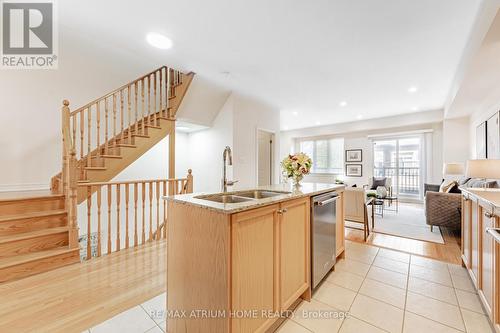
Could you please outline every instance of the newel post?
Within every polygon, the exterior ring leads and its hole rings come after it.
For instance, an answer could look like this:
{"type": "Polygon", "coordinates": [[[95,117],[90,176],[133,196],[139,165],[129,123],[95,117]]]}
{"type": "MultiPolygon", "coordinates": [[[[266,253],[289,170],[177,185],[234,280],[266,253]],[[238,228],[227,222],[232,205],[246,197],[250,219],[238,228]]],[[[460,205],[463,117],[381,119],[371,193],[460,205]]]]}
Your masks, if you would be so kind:
{"type": "Polygon", "coordinates": [[[192,169],[188,169],[187,182],[187,187],[186,192],[189,193],[193,193],[193,180],[192,169]]]}

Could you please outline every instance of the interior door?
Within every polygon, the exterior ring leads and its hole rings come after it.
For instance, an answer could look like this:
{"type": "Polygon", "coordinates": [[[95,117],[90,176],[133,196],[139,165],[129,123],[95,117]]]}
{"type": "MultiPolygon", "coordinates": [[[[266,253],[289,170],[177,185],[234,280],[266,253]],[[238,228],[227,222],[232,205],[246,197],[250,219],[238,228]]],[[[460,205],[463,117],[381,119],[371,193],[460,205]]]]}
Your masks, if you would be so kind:
{"type": "Polygon", "coordinates": [[[272,185],[272,165],[273,143],[273,134],[269,132],[261,130],[258,130],[258,168],[257,172],[258,176],[258,186],[268,185],[272,185]]]}

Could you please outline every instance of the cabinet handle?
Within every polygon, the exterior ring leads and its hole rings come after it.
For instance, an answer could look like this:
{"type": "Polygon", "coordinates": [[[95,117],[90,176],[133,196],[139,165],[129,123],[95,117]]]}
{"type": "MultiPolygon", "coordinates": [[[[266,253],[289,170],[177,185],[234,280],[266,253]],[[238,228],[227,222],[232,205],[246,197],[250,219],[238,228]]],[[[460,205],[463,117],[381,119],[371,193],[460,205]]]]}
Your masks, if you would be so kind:
{"type": "Polygon", "coordinates": [[[485,212],[484,215],[486,218],[492,218],[493,216],[493,214],[488,212],[485,212]]]}
{"type": "Polygon", "coordinates": [[[287,209],[285,208],[281,209],[280,209],[276,212],[279,214],[283,214],[287,212],[287,209]]]}

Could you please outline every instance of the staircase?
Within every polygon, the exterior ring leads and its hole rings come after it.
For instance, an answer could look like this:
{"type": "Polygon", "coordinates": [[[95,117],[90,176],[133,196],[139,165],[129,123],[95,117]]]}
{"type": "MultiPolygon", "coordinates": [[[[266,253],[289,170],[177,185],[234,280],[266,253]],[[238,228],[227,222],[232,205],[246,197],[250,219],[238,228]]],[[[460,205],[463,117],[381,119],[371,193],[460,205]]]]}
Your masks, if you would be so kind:
{"type": "Polygon", "coordinates": [[[65,195],[54,195],[47,193],[45,194],[35,194],[0,199],[0,283],[46,271],[69,264],[79,262],[79,249],[69,247],[69,237],[68,214],[65,208],[65,195]]]}
{"type": "Polygon", "coordinates": [[[101,209],[101,193],[107,192],[108,221],[107,253],[120,250],[120,208],[120,198],[124,195],[127,214],[129,210],[129,195],[134,201],[135,222],[129,243],[129,216],[126,215],[126,242],[124,247],[136,246],[165,237],[166,210],[160,204],[160,196],[192,191],[192,176],[190,171],[187,178],[175,179],[175,137],[175,126],[176,114],[195,74],[186,74],[168,67],[163,66],[71,112],[69,102],[64,100],[62,110],[62,171],[51,179],[51,192],[0,196],[0,283],[28,276],[80,261],[79,231],[77,217],[78,204],[87,201],[88,220],[87,235],[87,260],[92,258],[91,232],[93,227],[91,214],[93,193],[99,200],[97,204],[98,225],[97,230],[98,256],[101,255],[101,209]],[[169,179],[119,182],[109,182],[118,174],[160,141],[169,135],[169,169],[169,179]],[[112,250],[110,228],[117,231],[117,237],[112,250]],[[138,200],[143,218],[138,220],[138,200]],[[112,218],[111,209],[112,204],[117,215],[112,218]]]}
{"type": "MultiPolygon", "coordinates": [[[[173,69],[163,66],[96,100],[72,112],[69,112],[69,102],[63,101],[63,128],[67,130],[75,152],[78,184],[110,181],[133,162],[151,148],[168,135],[175,136],[175,122],[178,109],[194,77],[194,73],[185,74],[173,69]]],[[[62,172],[51,179],[51,189],[53,193],[62,193],[62,172]]],[[[80,203],[87,199],[88,195],[80,186],[78,190],[77,202],[80,203]]],[[[169,157],[171,179],[174,174],[175,156],[171,153],[169,157]]]]}

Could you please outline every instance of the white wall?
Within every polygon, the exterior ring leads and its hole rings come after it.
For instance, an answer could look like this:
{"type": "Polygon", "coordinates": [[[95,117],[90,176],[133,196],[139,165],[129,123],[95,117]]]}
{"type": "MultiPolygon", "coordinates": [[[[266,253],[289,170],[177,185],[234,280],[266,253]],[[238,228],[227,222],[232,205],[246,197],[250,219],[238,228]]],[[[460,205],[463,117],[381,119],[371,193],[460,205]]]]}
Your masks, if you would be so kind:
{"type": "MultiPolygon", "coordinates": [[[[371,135],[394,134],[398,133],[416,131],[427,129],[432,130],[431,138],[427,138],[425,141],[428,148],[432,147],[432,152],[429,152],[429,164],[425,181],[428,182],[440,182],[442,176],[441,172],[443,157],[443,148],[442,111],[433,111],[400,116],[383,118],[346,123],[289,131],[281,132],[281,145],[280,156],[282,157],[294,150],[294,146],[295,138],[312,137],[340,137],[344,138],[345,149],[363,149],[363,177],[342,177],[349,185],[356,184],[359,186],[367,184],[372,176],[373,164],[373,156],[372,141],[367,137],[371,135]]],[[[305,179],[310,181],[331,182],[335,180],[338,176],[334,175],[310,175],[305,179]]]]}
{"type": "MultiPolygon", "coordinates": [[[[189,164],[193,171],[194,181],[194,192],[218,192],[220,188],[222,164],[222,154],[225,146],[233,147],[233,97],[229,96],[214,121],[211,128],[189,134],[188,142],[189,152],[189,164]]],[[[228,179],[232,179],[232,168],[229,166],[228,175],[228,179]]]]}
{"type": "Polygon", "coordinates": [[[465,163],[469,158],[470,153],[468,144],[469,140],[470,125],[470,121],[469,117],[461,117],[463,118],[445,119],[443,122],[443,163],[465,163]]]}
{"type": "Polygon", "coordinates": [[[235,163],[234,168],[234,179],[239,180],[237,188],[242,188],[255,187],[257,183],[257,129],[261,129],[275,133],[274,170],[273,179],[275,183],[279,183],[279,154],[280,140],[279,136],[280,126],[280,114],[278,110],[252,98],[245,96],[233,94],[234,102],[234,116],[233,123],[234,129],[233,150],[235,163]]]}
{"type": "Polygon", "coordinates": [[[1,126],[0,147],[0,190],[48,189],[50,178],[61,171],[61,108],[63,99],[69,99],[71,109],[78,107],[148,71],[156,66],[118,48],[102,47],[89,39],[84,46],[75,42],[71,29],[61,29],[59,69],[55,70],[2,70],[0,77],[0,89],[2,93],[0,100],[0,122],[1,126]],[[102,55],[112,53],[111,57],[102,55]]]}

